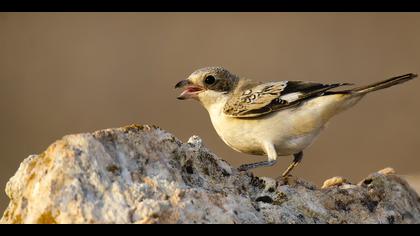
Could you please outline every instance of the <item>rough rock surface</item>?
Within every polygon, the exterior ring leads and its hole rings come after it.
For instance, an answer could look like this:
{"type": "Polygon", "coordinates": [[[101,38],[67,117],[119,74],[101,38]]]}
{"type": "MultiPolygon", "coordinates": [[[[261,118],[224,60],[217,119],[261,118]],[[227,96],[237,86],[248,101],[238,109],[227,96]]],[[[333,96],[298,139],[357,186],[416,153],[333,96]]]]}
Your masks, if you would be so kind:
{"type": "Polygon", "coordinates": [[[239,172],[204,147],[200,138],[193,136],[188,143],[183,143],[172,135],[156,127],[132,125],[124,128],[102,130],[92,133],[69,135],[51,145],[44,153],[28,157],[7,184],[6,191],[10,199],[10,203],[1,220],[2,223],[420,223],[420,201],[418,195],[410,188],[406,182],[391,172],[376,172],[356,185],[334,180],[329,182],[332,186],[321,189],[300,179],[291,178],[287,181],[267,178],[257,178],[246,172],[239,172]]]}

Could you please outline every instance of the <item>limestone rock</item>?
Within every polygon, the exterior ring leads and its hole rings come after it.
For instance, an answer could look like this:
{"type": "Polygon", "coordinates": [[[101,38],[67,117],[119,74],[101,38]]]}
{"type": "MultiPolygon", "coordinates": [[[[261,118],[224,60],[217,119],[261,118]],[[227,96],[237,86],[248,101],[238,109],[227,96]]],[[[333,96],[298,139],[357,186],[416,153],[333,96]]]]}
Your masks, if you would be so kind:
{"type": "Polygon", "coordinates": [[[339,185],[347,184],[348,182],[345,178],[341,177],[335,177],[328,179],[326,181],[325,180],[321,188],[323,189],[335,186],[341,186],[339,185]]]}
{"type": "Polygon", "coordinates": [[[420,201],[418,196],[405,181],[391,172],[375,172],[356,186],[348,183],[320,189],[310,183],[298,178],[291,178],[287,180],[276,180],[268,178],[258,178],[247,172],[239,172],[207,149],[199,137],[193,136],[188,143],[183,143],[172,135],[157,127],[132,125],[127,127],[66,136],[52,144],[45,152],[39,155],[32,155],[22,162],[17,172],[7,184],[6,191],[10,199],[10,203],[2,218],[0,223],[420,223],[420,201]]]}

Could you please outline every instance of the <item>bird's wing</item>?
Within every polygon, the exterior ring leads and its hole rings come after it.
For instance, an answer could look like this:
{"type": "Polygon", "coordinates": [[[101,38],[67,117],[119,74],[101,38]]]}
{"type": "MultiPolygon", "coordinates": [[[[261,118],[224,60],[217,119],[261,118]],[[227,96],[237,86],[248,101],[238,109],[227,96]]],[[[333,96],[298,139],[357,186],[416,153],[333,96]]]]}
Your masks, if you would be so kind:
{"type": "Polygon", "coordinates": [[[250,88],[244,89],[239,92],[236,92],[226,103],[224,107],[224,114],[230,116],[240,118],[248,118],[261,116],[276,111],[294,106],[308,99],[324,95],[325,92],[334,88],[345,85],[351,85],[346,83],[330,84],[325,84],[309,82],[295,81],[281,81],[279,82],[270,82],[256,85],[250,88]]]}

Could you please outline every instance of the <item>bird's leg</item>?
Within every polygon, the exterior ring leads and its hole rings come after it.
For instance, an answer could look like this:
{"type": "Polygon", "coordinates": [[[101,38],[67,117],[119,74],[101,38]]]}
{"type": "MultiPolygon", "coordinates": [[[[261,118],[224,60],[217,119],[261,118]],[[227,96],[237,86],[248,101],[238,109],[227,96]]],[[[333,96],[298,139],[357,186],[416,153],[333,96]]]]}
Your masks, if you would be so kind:
{"type": "Polygon", "coordinates": [[[277,161],[276,162],[277,156],[277,154],[273,144],[272,144],[268,142],[264,144],[264,149],[267,154],[269,160],[255,163],[241,165],[238,169],[240,171],[245,171],[259,167],[266,167],[273,166],[277,161]]]}
{"type": "Polygon", "coordinates": [[[302,151],[293,155],[294,156],[294,160],[293,161],[282,175],[282,177],[287,177],[292,170],[297,166],[298,166],[301,161],[303,157],[303,153],[302,151]]]}
{"type": "Polygon", "coordinates": [[[268,167],[273,165],[277,162],[275,161],[261,161],[263,162],[258,162],[254,163],[246,164],[241,165],[238,169],[240,171],[245,171],[259,167],[268,167]]]}

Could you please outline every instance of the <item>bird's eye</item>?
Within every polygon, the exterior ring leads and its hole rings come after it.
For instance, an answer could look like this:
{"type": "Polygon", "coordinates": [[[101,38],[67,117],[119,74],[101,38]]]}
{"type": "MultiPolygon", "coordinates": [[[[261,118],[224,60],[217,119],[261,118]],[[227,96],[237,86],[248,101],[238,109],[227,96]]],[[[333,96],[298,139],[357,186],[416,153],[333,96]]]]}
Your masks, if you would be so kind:
{"type": "Polygon", "coordinates": [[[204,81],[205,83],[209,85],[214,84],[216,80],[214,76],[209,75],[209,76],[206,77],[204,81]]]}

